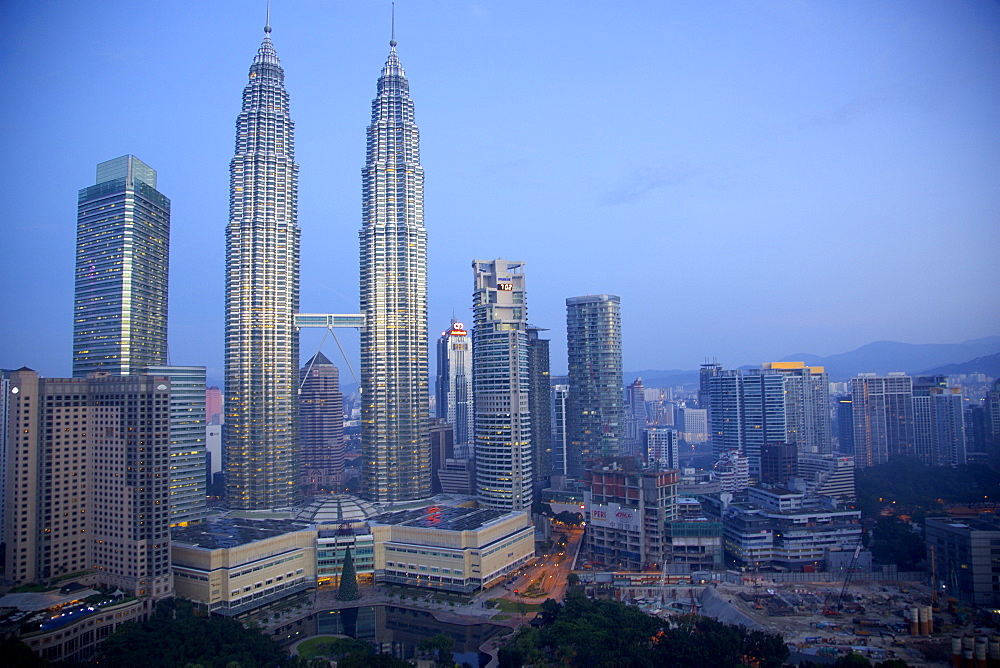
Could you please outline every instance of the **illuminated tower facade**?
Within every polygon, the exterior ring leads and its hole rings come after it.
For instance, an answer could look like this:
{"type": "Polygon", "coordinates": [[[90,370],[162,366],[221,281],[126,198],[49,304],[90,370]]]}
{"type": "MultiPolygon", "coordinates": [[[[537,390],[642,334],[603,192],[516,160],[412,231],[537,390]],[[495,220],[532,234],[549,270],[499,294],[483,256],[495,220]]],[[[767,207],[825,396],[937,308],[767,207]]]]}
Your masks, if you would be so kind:
{"type": "Polygon", "coordinates": [[[372,103],[372,119],[367,131],[367,158],[362,172],[363,190],[363,226],[360,232],[360,306],[366,322],[361,334],[362,437],[363,495],[373,501],[389,502],[424,498],[431,494],[427,310],[426,233],[423,222],[423,172],[419,160],[419,132],[414,120],[414,107],[393,38],[389,55],[377,85],[377,94],[372,103]]]}
{"type": "Polygon", "coordinates": [[[475,287],[473,295],[473,378],[475,417],[475,452],[477,489],[480,505],[503,510],[525,510],[531,507],[533,474],[530,401],[531,385],[524,262],[497,259],[492,261],[475,260],[473,264],[475,287]]]}
{"type": "Polygon", "coordinates": [[[568,452],[568,475],[582,479],[589,459],[618,456],[624,435],[624,415],[620,297],[603,294],[567,298],[567,337],[569,392],[567,412],[568,452]]]}
{"type": "Polygon", "coordinates": [[[472,374],[472,343],[463,323],[457,321],[453,318],[449,329],[442,333],[437,344],[436,416],[454,427],[454,452],[456,459],[470,459],[474,434],[472,374]]]}
{"type": "Polygon", "coordinates": [[[96,184],[79,191],[75,283],[73,358],[73,375],[79,378],[96,371],[119,375],[129,375],[144,367],[167,364],[167,327],[170,200],[157,191],[157,172],[134,156],[126,155],[97,165],[96,184]]]}
{"type": "Polygon", "coordinates": [[[295,390],[298,368],[298,338],[293,319],[299,305],[299,263],[300,233],[297,223],[298,166],[294,161],[294,125],[289,115],[289,97],[283,85],[283,71],[269,36],[270,26],[265,27],[265,37],[251,66],[236,127],[236,153],[230,164],[230,218],[226,233],[225,400],[225,438],[224,461],[228,505],[235,509],[266,509],[294,504],[298,480],[295,390]]]}

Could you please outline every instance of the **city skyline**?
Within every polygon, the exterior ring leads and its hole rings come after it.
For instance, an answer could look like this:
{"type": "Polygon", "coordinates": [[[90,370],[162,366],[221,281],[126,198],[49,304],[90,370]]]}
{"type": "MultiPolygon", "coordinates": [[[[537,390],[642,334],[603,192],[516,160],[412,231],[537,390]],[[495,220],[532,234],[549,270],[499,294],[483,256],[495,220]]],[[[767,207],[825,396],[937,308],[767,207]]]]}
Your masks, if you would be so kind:
{"type": "MultiPolygon", "coordinates": [[[[429,182],[429,328],[436,334],[452,314],[471,321],[466,268],[472,257],[520,256],[533,266],[531,324],[552,329],[553,373],[565,371],[561,305],[569,295],[610,292],[622,295],[625,368],[691,368],[711,354],[730,367],[805,352],[835,354],[875,340],[949,342],[993,334],[998,312],[989,283],[998,199],[988,175],[997,172],[1000,134],[993,118],[1000,72],[995,56],[1000,10],[980,4],[925,3],[848,7],[707,4],[697,8],[638,3],[620,11],[596,6],[412,6],[399,4],[396,30],[416,78],[429,182]],[[871,286],[887,297],[859,310],[853,297],[871,286]],[[942,271],[959,268],[958,284],[938,280],[942,271]],[[649,85],[649,62],[665,64],[649,85]],[[660,331],[683,331],[662,347],[660,331]],[[477,77],[461,76],[481,56],[477,77]],[[739,321],[739,337],[723,323],[739,321]],[[481,167],[471,181],[468,164],[481,167]],[[629,234],[608,233],[630,224],[629,234]]],[[[6,165],[21,165],[0,188],[7,212],[2,277],[7,287],[31,263],[71,266],[73,197],[98,161],[129,153],[157,167],[162,188],[173,200],[170,361],[206,365],[212,385],[222,380],[224,165],[231,155],[232,100],[264,19],[231,2],[204,3],[193,18],[164,6],[123,13],[115,2],[101,7],[15,6],[0,66],[24,95],[1,119],[13,140],[3,148],[6,165]],[[121,91],[76,80],[79,67],[143,79],[121,91]],[[91,40],[79,27],[95,21],[128,38],[119,45],[91,40]],[[28,197],[45,172],[47,201],[28,197]],[[44,167],[59,146],[61,170],[44,167]],[[62,114],[68,99],[80,115],[62,114]]],[[[371,68],[384,60],[389,3],[331,6],[311,3],[272,7],[275,39],[289,72],[299,133],[297,157],[302,164],[303,312],[356,312],[357,171],[371,68]]],[[[73,287],[70,271],[50,271],[38,283],[43,299],[3,289],[4,304],[22,314],[21,327],[0,334],[0,367],[30,366],[50,377],[69,375],[69,318],[73,287]]],[[[312,355],[323,332],[303,333],[303,355],[312,355]]],[[[358,359],[358,337],[342,336],[352,364],[358,359]]]]}

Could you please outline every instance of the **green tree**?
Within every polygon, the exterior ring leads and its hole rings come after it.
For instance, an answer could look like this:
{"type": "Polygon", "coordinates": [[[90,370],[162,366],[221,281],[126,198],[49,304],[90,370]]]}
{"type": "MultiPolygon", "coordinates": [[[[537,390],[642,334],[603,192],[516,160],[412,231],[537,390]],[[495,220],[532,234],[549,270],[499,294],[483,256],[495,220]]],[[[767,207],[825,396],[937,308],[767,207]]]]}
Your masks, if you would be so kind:
{"type": "Polygon", "coordinates": [[[569,525],[580,525],[583,521],[583,516],[579,513],[572,513],[568,511],[563,511],[555,515],[554,519],[559,522],[569,525]]]}
{"type": "Polygon", "coordinates": [[[925,558],[925,546],[923,536],[911,530],[910,525],[897,517],[879,517],[874,526],[870,543],[873,557],[878,563],[887,564],[895,564],[902,570],[915,570],[920,562],[925,558]]]}
{"type": "Polygon", "coordinates": [[[357,581],[356,572],[353,559],[349,546],[346,551],[341,576],[337,599],[341,601],[352,601],[359,600],[361,597],[357,581]]]}
{"type": "Polygon", "coordinates": [[[417,646],[418,651],[426,654],[433,655],[437,666],[454,666],[453,655],[454,639],[445,633],[439,632],[433,636],[422,639],[417,646]]]}
{"type": "Polygon", "coordinates": [[[1000,473],[985,466],[929,467],[912,457],[896,457],[890,463],[856,470],[857,505],[866,521],[876,519],[883,513],[895,515],[908,515],[913,521],[920,522],[926,517],[939,513],[944,506],[950,504],[971,504],[995,501],[1000,493],[1000,473]]]}
{"type": "Polygon", "coordinates": [[[246,668],[257,666],[282,666],[287,658],[286,653],[269,637],[256,630],[248,629],[233,619],[221,617],[204,618],[195,615],[190,601],[159,603],[156,613],[146,622],[130,622],[122,625],[101,645],[97,662],[104,665],[115,666],[141,665],[148,668],[195,665],[210,666],[225,666],[234,663],[246,668]]]}
{"type": "Polygon", "coordinates": [[[728,625],[709,618],[693,616],[682,617],[674,624],[611,600],[591,601],[578,591],[570,591],[564,605],[546,605],[540,618],[541,628],[523,629],[504,645],[498,653],[499,665],[504,668],[542,663],[595,667],[654,665],[671,667],[710,666],[721,668],[754,665],[764,668],[780,668],[789,655],[788,648],[779,636],[758,631],[748,631],[745,627],[728,625]]]}
{"type": "Polygon", "coordinates": [[[0,657],[3,657],[2,661],[4,666],[9,666],[13,668],[33,668],[46,666],[50,665],[48,661],[40,657],[28,646],[12,635],[0,642],[0,657]]]}
{"type": "Polygon", "coordinates": [[[545,624],[550,623],[556,619],[562,607],[558,602],[548,597],[541,605],[541,611],[539,615],[540,621],[545,624]]]}

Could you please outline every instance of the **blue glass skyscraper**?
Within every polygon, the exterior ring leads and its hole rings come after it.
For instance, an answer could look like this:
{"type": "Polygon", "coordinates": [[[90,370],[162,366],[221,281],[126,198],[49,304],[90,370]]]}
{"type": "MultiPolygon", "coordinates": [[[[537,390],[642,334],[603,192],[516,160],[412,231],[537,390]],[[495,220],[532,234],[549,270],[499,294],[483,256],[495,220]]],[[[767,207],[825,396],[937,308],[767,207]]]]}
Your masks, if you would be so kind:
{"type": "Polygon", "coordinates": [[[95,370],[114,375],[129,375],[144,367],[167,364],[167,330],[170,200],[157,190],[157,172],[134,156],[127,155],[98,164],[96,184],[79,191],[78,207],[73,342],[73,376],[82,377],[95,370]]]}

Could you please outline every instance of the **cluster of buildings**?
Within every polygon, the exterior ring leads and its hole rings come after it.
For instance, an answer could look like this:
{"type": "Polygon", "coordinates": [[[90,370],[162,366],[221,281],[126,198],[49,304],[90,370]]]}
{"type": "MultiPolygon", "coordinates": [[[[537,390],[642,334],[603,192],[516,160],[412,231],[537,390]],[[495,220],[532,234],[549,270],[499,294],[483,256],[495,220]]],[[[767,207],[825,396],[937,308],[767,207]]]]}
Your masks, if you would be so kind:
{"type": "MultiPolygon", "coordinates": [[[[838,504],[853,497],[853,468],[883,463],[892,455],[913,455],[932,465],[956,465],[967,461],[962,395],[942,377],[862,376],[852,380],[852,397],[838,405],[853,427],[834,450],[829,380],[823,368],[776,362],[753,370],[726,370],[716,363],[702,365],[697,405],[677,407],[636,382],[623,388],[620,298],[606,293],[566,299],[568,376],[552,378],[545,329],[529,324],[525,262],[500,258],[472,260],[472,326],[453,320],[437,341],[436,418],[431,418],[427,307],[427,237],[423,221],[423,177],[414,107],[394,39],[377,84],[362,175],[363,213],[360,233],[360,312],[299,314],[298,168],[285,78],[267,27],[244,88],[230,173],[230,217],[226,228],[225,393],[206,389],[205,367],[170,365],[167,356],[170,200],[157,190],[157,172],[131,154],[98,164],[95,184],[79,191],[72,378],[46,378],[28,367],[0,373],[5,579],[19,584],[73,577],[116,595],[115,605],[132,606],[98,626],[90,636],[45,629],[33,638],[51,659],[81,657],[120,620],[143,614],[158,600],[179,593],[216,614],[238,616],[337,578],[349,552],[361,579],[468,593],[495,584],[532,557],[535,537],[530,512],[535,501],[585,514],[587,558],[618,569],[714,570],[729,560],[750,568],[821,569],[831,553],[852,549],[860,540],[860,514],[838,504]],[[361,499],[324,495],[308,506],[312,493],[337,487],[344,472],[343,400],[337,367],[320,352],[300,366],[298,332],[301,327],[356,328],[361,333],[361,499]],[[681,447],[708,442],[718,461],[708,486],[681,465],[681,447]],[[213,470],[221,472],[227,514],[208,513],[205,493],[213,470]]],[[[987,412],[997,433],[999,405],[987,412]]]]}
{"type": "Polygon", "coordinates": [[[439,420],[430,419],[428,352],[426,231],[423,224],[423,178],[413,104],[394,39],[377,85],[362,176],[363,218],[360,234],[360,313],[299,313],[300,231],[297,222],[298,168],[285,77],[267,27],[244,88],[230,173],[230,218],[226,227],[225,392],[206,388],[205,367],[171,365],[167,355],[170,200],[157,189],[157,171],[131,154],[98,164],[95,184],[79,192],[72,378],[49,378],[28,367],[2,372],[3,519],[5,578],[14,584],[81,582],[131,608],[127,615],[75,609],[91,628],[97,615],[110,621],[82,640],[64,629],[42,627],[25,638],[51,660],[81,658],[122,619],[148,613],[155,601],[180,593],[221,614],[242,614],[337,577],[349,551],[363,579],[468,592],[493,584],[524,563],[535,551],[530,506],[553,474],[582,478],[590,457],[617,455],[624,436],[619,298],[609,294],[567,299],[572,361],[559,424],[561,449],[550,441],[548,341],[528,323],[524,263],[502,259],[473,261],[473,320],[471,331],[454,321],[442,341],[439,420]],[[357,328],[361,335],[361,495],[366,505],[345,516],[343,499],[301,515],[310,493],[338,485],[344,467],[343,404],[336,367],[319,352],[300,367],[298,333],[300,327],[357,328]],[[209,513],[205,495],[215,469],[223,482],[226,513],[209,513]],[[466,493],[459,497],[431,496],[455,487],[466,493]]]}

